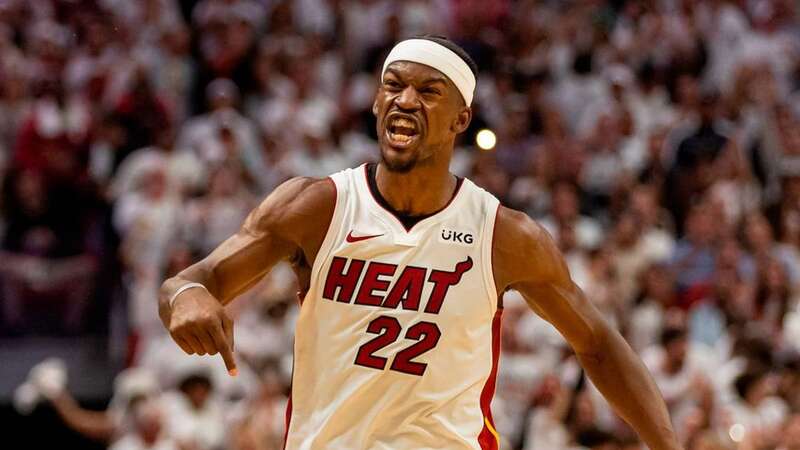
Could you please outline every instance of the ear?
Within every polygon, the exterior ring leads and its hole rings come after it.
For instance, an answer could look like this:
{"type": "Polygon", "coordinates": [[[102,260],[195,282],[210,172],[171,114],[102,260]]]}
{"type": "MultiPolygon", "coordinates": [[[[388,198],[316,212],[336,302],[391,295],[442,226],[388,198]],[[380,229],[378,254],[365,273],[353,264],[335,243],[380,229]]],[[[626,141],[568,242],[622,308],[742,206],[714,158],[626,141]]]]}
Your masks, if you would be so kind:
{"type": "Polygon", "coordinates": [[[372,109],[372,111],[373,115],[378,116],[378,111],[377,98],[377,96],[373,102],[372,109]]]}
{"type": "Polygon", "coordinates": [[[466,130],[471,122],[472,116],[472,108],[465,106],[458,114],[451,128],[456,134],[460,134],[466,130]]]}

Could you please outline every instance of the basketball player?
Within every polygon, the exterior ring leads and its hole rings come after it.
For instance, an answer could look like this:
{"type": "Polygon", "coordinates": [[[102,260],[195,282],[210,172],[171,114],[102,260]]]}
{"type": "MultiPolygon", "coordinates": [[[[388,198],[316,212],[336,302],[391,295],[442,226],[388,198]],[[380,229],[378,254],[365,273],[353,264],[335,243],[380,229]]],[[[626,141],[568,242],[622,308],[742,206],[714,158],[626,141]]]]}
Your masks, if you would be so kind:
{"type": "Polygon", "coordinates": [[[571,279],[559,250],[545,231],[525,214],[500,206],[497,199],[468,180],[449,174],[455,137],[469,126],[477,67],[468,55],[451,41],[431,36],[398,42],[385,61],[374,106],[382,162],[340,172],[324,179],[295,178],[282,184],[251,213],[240,230],[204,259],[162,284],[159,312],[172,337],[187,354],[221,354],[231,374],[235,374],[232,324],[222,307],[255,284],[280,260],[290,260],[301,284],[301,306],[295,335],[292,391],[287,412],[286,449],[498,449],[499,441],[489,406],[495,390],[503,293],[510,288],[519,291],[533,310],[554,325],[566,338],[589,377],[616,410],[632,426],[651,449],[679,449],[663,399],[643,364],[622,338],[600,316],[571,279]]]}

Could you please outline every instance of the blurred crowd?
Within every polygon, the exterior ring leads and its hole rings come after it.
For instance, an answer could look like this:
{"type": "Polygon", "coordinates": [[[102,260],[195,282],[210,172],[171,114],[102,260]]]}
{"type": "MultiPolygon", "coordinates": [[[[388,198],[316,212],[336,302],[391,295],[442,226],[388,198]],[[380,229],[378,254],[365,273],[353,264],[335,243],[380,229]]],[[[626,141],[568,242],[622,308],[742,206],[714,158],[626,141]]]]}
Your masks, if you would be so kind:
{"type": "MultiPolygon", "coordinates": [[[[258,287],[233,304],[240,377],[227,378],[220,358],[183,357],[159,323],[155,306],[159,282],[204,255],[232,233],[263,196],[291,175],[320,176],[378,158],[371,104],[382,59],[397,39],[425,33],[447,35],[472,54],[480,69],[472,127],[459,139],[452,169],[540,221],[556,239],[579,286],[643,358],[664,395],[682,443],[690,450],[800,450],[800,25],[798,4],[791,0],[405,0],[1,0],[0,9],[0,335],[116,333],[126,337],[129,368],[116,379],[114,397],[107,411],[84,411],[64,389],[63,374],[54,363],[33,371],[19,398],[45,397],[69,426],[118,450],[265,450],[281,448],[291,372],[292,336],[297,303],[292,272],[280,265],[258,287]],[[494,130],[498,146],[480,151],[474,139],[480,129],[494,130]],[[122,323],[110,320],[114,304],[125,305],[122,323]]],[[[499,382],[492,408],[505,450],[639,449],[635,435],[609,409],[554,329],[529,311],[516,292],[506,294],[499,382]]]]}

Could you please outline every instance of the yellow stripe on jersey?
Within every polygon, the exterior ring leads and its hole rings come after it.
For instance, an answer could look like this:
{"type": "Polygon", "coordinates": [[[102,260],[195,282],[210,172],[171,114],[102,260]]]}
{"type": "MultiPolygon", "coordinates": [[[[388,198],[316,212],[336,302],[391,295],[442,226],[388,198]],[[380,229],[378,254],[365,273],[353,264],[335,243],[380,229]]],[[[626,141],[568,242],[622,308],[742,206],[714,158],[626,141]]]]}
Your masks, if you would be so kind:
{"type": "Polygon", "coordinates": [[[488,418],[484,417],[485,424],[496,440],[498,445],[498,449],[500,446],[500,438],[498,433],[492,425],[488,419],[488,418]]]}

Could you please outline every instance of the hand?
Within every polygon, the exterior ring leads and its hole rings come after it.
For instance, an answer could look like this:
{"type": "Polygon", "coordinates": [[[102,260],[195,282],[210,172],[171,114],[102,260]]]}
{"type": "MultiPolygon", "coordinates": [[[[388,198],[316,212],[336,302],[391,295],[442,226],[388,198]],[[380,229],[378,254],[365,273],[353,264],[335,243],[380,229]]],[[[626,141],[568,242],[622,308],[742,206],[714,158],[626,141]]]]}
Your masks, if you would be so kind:
{"type": "Polygon", "coordinates": [[[172,307],[162,308],[162,319],[172,338],[187,354],[210,355],[220,353],[230,375],[235,376],[238,372],[233,354],[233,323],[226,313],[220,302],[204,289],[198,288],[194,288],[182,291],[174,301],[172,307]]]}

